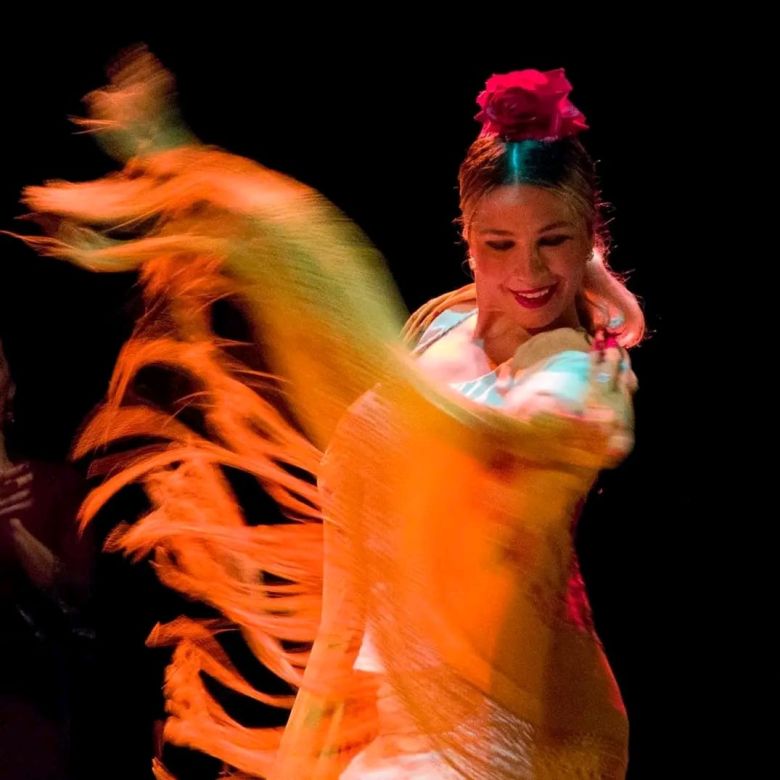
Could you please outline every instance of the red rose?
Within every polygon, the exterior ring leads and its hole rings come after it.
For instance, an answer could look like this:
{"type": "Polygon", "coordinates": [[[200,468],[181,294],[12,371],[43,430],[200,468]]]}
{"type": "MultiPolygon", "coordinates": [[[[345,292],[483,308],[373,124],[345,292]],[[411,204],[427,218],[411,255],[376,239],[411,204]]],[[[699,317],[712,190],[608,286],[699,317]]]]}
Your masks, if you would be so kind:
{"type": "Polygon", "coordinates": [[[556,140],[577,134],[587,128],[585,117],[567,98],[572,88],[562,69],[545,72],[529,69],[493,76],[487,81],[485,90],[478,96],[477,101],[481,109],[475,118],[483,124],[482,135],[496,135],[508,140],[534,139],[539,140],[556,140]]]}

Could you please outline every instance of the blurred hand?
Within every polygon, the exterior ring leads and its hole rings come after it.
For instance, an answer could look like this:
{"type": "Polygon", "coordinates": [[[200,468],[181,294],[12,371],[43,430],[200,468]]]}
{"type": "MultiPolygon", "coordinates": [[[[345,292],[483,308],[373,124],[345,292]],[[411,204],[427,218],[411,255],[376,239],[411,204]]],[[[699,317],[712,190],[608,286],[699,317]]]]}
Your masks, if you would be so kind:
{"type": "Polygon", "coordinates": [[[31,491],[32,475],[27,466],[22,464],[0,472],[0,518],[10,517],[20,511],[28,509],[33,504],[31,491]]]}

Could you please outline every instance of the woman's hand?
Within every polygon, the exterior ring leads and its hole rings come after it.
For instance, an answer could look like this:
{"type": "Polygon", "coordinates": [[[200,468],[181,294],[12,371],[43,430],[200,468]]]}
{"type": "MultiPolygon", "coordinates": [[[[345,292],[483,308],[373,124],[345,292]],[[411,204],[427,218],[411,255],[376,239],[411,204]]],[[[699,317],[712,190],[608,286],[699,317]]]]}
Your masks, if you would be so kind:
{"type": "Polygon", "coordinates": [[[28,509],[33,504],[31,489],[32,476],[26,465],[22,464],[0,472],[0,519],[10,517],[20,511],[28,509]]]}
{"type": "Polygon", "coordinates": [[[618,346],[614,338],[608,337],[604,339],[598,339],[595,347],[591,354],[591,370],[588,393],[586,397],[583,413],[587,420],[602,427],[608,439],[608,449],[611,455],[617,459],[623,458],[631,451],[634,441],[634,421],[632,397],[637,388],[636,378],[630,367],[627,352],[618,346]]]}

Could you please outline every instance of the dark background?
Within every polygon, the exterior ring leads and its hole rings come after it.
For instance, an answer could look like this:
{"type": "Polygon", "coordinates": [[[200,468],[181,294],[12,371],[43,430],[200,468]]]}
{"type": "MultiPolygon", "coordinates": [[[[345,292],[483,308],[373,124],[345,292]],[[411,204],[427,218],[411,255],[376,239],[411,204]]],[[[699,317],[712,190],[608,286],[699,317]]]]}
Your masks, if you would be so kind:
{"type": "MultiPolygon", "coordinates": [[[[613,268],[631,274],[630,286],[644,301],[651,337],[631,355],[639,381],[636,450],[618,471],[604,476],[583,517],[578,542],[597,624],[627,704],[632,731],[630,778],[692,777],[705,749],[694,737],[694,724],[705,712],[700,604],[707,597],[694,540],[706,523],[692,480],[700,443],[690,416],[690,398],[681,403],[681,378],[689,374],[691,338],[705,306],[692,205],[703,185],[697,174],[695,134],[680,131],[691,119],[694,73],[718,65],[695,50],[695,40],[667,25],[639,18],[619,31],[561,36],[550,24],[536,25],[527,17],[467,14],[455,21],[460,33],[421,29],[411,21],[353,16],[354,32],[336,34],[270,20],[258,6],[249,15],[215,19],[193,13],[186,28],[92,18],[93,31],[60,28],[58,20],[42,15],[43,28],[6,29],[9,45],[0,52],[4,153],[0,192],[0,228],[18,229],[20,187],[52,178],[77,180],[101,175],[113,166],[89,137],[75,135],[67,117],[81,112],[80,96],[105,82],[104,66],[122,48],[142,39],[177,76],[184,117],[200,138],[298,177],[325,193],[362,226],[383,252],[410,309],[466,281],[461,265],[465,255],[452,220],[457,216],[456,168],[477,130],[474,99],[489,75],[514,69],[564,67],[574,86],[573,100],[590,121],[584,141],[598,162],[604,194],[612,206],[613,268]]],[[[79,423],[104,392],[116,351],[132,325],[135,295],[133,277],[92,275],[33,255],[12,238],[0,237],[0,333],[17,381],[17,424],[32,455],[62,458],[79,423]]]]}

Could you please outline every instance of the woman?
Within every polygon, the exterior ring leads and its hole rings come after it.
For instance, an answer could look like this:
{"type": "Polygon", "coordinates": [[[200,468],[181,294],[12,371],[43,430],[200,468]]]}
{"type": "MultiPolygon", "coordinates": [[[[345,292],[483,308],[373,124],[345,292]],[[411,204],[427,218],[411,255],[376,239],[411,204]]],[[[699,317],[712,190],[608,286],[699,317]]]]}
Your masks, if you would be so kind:
{"type": "MultiPolygon", "coordinates": [[[[407,325],[423,373],[477,405],[496,409],[520,423],[502,444],[470,441],[390,385],[361,400],[340,425],[326,457],[324,503],[326,519],[325,594],[320,632],[283,743],[276,777],[409,778],[623,777],[627,728],[619,693],[594,631],[571,537],[578,510],[600,467],[614,465],[632,448],[631,397],[635,382],[622,348],[639,342],[645,323],[635,299],[605,267],[593,163],[576,137],[587,125],[568,97],[570,87],[562,71],[521,71],[491,78],[479,98],[482,131],[460,168],[462,230],[475,283],[429,303],[407,325]]],[[[486,429],[503,423],[481,419],[486,429]]]]}
{"type": "Polygon", "coordinates": [[[88,670],[94,653],[91,617],[91,586],[95,550],[90,536],[79,535],[76,520],[77,511],[84,494],[83,481],[75,470],[65,464],[21,457],[20,449],[9,442],[15,384],[0,341],[0,617],[3,666],[0,675],[0,749],[6,778],[55,778],[67,775],[67,766],[77,767],[85,728],[90,728],[92,715],[84,703],[91,678],[88,670]]]}

